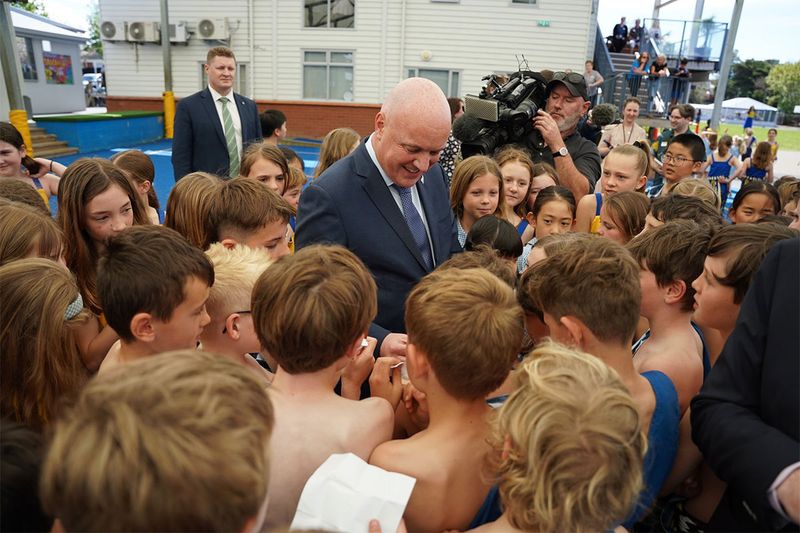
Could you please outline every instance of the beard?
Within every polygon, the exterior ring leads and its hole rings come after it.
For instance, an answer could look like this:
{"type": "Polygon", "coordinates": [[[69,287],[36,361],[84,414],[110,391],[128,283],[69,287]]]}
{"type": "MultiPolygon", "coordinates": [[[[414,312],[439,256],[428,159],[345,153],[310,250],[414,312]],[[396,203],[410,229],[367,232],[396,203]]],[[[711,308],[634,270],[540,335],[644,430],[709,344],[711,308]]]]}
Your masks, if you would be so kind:
{"type": "Polygon", "coordinates": [[[561,121],[557,121],[557,124],[561,133],[568,132],[576,127],[580,119],[580,115],[574,114],[576,115],[565,116],[561,121]]]}

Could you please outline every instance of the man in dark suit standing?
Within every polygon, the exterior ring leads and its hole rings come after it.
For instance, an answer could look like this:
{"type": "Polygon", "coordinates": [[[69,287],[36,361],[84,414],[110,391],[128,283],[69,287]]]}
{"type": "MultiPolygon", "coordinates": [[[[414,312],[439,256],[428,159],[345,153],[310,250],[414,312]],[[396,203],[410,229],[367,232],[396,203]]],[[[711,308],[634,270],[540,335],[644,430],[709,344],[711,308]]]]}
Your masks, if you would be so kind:
{"type": "Polygon", "coordinates": [[[441,168],[437,163],[450,133],[450,110],[445,96],[436,84],[423,78],[411,78],[403,81],[390,91],[375,119],[375,131],[352,154],[333,165],[305,189],[300,199],[295,240],[297,249],[316,243],[334,243],[346,246],[363,260],[375,278],[378,289],[378,314],[370,329],[370,335],[378,338],[380,355],[405,355],[406,341],[403,308],[406,296],[417,281],[460,249],[455,225],[441,168]]]}
{"type": "Polygon", "coordinates": [[[204,171],[226,177],[238,176],[242,153],[246,145],[262,138],[257,108],[254,101],[233,92],[236,70],[236,59],[231,49],[222,46],[209,49],[204,67],[208,80],[208,88],[180,100],[175,117],[172,156],[175,181],[192,171],[204,171]]]}
{"type": "Polygon", "coordinates": [[[800,338],[797,327],[800,322],[800,239],[789,239],[776,244],[764,260],[742,303],[736,325],[711,373],[691,406],[692,437],[715,474],[727,484],[727,489],[705,531],[763,531],[774,530],[797,531],[800,523],[800,338]]]}

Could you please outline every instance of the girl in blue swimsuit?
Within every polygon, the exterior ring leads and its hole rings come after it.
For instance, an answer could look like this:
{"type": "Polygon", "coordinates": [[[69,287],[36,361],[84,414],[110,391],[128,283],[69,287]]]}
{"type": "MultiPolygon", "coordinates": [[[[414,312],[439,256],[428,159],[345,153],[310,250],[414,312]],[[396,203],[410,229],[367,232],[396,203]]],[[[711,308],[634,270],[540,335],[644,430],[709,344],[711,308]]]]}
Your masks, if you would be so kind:
{"type": "Polygon", "coordinates": [[[725,206],[728,195],[731,169],[739,170],[739,161],[731,154],[731,149],[733,142],[732,137],[728,135],[723,135],[718,142],[717,149],[708,157],[707,164],[708,179],[717,192],[722,206],[725,206]]]}

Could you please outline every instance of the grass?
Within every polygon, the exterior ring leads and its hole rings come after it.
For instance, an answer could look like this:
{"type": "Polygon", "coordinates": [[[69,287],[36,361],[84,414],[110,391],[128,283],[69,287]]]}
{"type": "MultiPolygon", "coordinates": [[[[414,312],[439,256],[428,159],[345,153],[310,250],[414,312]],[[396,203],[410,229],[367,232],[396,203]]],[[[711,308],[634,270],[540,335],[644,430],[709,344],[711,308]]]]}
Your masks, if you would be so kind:
{"type": "Polygon", "coordinates": [[[103,120],[112,120],[124,118],[134,118],[163,115],[163,112],[157,111],[118,111],[120,112],[89,114],[75,114],[40,117],[34,117],[34,120],[57,122],[81,122],[103,120]]]}
{"type": "MultiPolygon", "coordinates": [[[[779,151],[800,151],[800,129],[777,126],[778,133],[776,140],[779,144],[779,151]]],[[[736,135],[743,135],[741,122],[725,122],[720,125],[719,129],[723,134],[736,135]]],[[[767,132],[769,128],[761,127],[753,127],[754,133],[759,142],[767,140],[767,132]]]]}

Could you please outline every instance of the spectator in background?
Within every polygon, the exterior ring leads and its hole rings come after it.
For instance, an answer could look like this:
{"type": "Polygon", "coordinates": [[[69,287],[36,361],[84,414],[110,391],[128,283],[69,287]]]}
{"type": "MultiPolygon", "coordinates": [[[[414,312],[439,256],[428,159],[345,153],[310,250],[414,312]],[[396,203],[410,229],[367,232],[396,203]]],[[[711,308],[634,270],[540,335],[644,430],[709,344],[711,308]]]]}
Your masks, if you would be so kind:
{"type": "MultiPolygon", "coordinates": [[[[441,154],[439,163],[442,169],[447,188],[449,189],[455,166],[462,158],[461,149],[461,143],[453,135],[451,130],[447,143],[441,154]]],[[[451,97],[447,99],[451,115],[451,125],[458,118],[464,114],[465,108],[464,99],[451,97]]]]}
{"type": "Polygon", "coordinates": [[[634,51],[639,49],[641,44],[641,39],[643,34],[644,28],[642,28],[640,19],[636,19],[634,27],[629,30],[628,37],[628,44],[634,51]]]}
{"type": "Polygon", "coordinates": [[[672,84],[672,90],[670,100],[671,104],[673,105],[684,99],[691,74],[688,68],[688,58],[682,58],[678,68],[673,77],[672,84]]]}
{"type": "Polygon", "coordinates": [[[583,74],[587,87],[587,92],[592,109],[594,107],[598,104],[598,89],[604,82],[603,76],[593,68],[593,61],[587,60],[585,63],[585,70],[583,74]]]}
{"type": "Polygon", "coordinates": [[[287,122],[285,114],[278,110],[265,110],[259,117],[260,119],[262,131],[264,135],[264,141],[276,145],[287,136],[287,122]]]}
{"type": "Polygon", "coordinates": [[[651,26],[649,30],[649,37],[658,43],[660,42],[662,37],[660,28],[660,24],[657,19],[652,21],[651,26]]]}
{"type": "Polygon", "coordinates": [[[628,74],[628,82],[631,96],[636,97],[640,88],[642,77],[648,74],[647,65],[650,56],[648,52],[644,52],[636,59],[635,59],[631,66],[630,72],[628,74]]]}
{"type": "Polygon", "coordinates": [[[667,63],[666,55],[660,53],[651,65],[649,69],[649,97],[648,110],[655,110],[655,99],[657,94],[661,94],[662,106],[665,100],[666,88],[666,83],[662,83],[663,78],[670,77],[670,72],[667,63]]]}
{"type": "Polygon", "coordinates": [[[622,17],[619,23],[614,26],[612,33],[612,51],[618,53],[623,49],[627,40],[628,32],[628,28],[626,24],[626,18],[622,17]]]}
{"type": "Polygon", "coordinates": [[[643,128],[636,123],[640,109],[640,101],[634,97],[629,97],[625,102],[623,110],[623,121],[619,124],[611,126],[605,129],[600,142],[598,146],[598,150],[601,156],[605,157],[614,147],[625,144],[632,144],[638,141],[647,141],[647,135],[643,128]]]}

